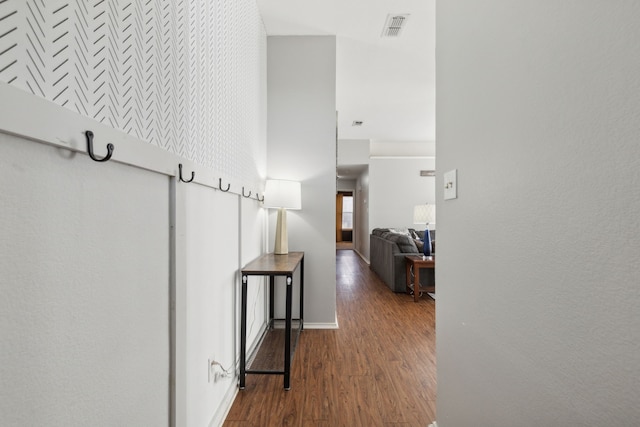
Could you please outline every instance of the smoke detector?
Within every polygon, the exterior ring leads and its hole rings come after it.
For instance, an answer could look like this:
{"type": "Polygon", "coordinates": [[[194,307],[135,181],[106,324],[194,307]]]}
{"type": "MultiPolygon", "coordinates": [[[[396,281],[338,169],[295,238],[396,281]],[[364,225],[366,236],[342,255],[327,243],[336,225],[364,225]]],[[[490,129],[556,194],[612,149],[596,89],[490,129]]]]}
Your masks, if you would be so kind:
{"type": "Polygon", "coordinates": [[[409,18],[410,14],[388,14],[382,32],[381,37],[399,37],[404,26],[409,18]]]}

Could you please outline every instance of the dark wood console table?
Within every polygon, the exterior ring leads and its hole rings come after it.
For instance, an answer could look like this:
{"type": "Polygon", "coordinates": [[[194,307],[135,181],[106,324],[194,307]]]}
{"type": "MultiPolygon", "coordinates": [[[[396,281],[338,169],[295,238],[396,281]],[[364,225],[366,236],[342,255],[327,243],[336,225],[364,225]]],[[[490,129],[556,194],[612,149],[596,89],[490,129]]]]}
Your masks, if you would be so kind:
{"type": "Polygon", "coordinates": [[[284,375],[284,390],[290,390],[290,382],[291,362],[297,343],[299,335],[303,328],[303,300],[304,278],[304,252],[291,252],[284,255],[266,254],[252,261],[241,270],[242,276],[242,281],[240,362],[240,381],[239,388],[244,390],[246,374],[267,374],[284,375]],[[284,357],[284,370],[247,369],[246,351],[247,307],[247,284],[249,276],[269,276],[269,323],[268,328],[272,330],[276,320],[285,320],[284,357]],[[274,319],[274,288],[276,276],[286,276],[286,319],[274,319]],[[293,275],[299,265],[300,269],[300,296],[299,319],[292,319],[292,300],[293,275]],[[295,341],[292,346],[291,339],[292,320],[300,322],[296,332],[295,341]]]}

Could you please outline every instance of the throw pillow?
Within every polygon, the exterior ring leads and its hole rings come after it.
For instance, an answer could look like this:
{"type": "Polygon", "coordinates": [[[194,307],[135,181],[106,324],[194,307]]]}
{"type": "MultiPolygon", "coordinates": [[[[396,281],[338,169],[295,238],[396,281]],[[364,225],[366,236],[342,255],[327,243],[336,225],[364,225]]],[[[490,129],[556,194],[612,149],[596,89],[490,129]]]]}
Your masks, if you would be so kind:
{"type": "Polygon", "coordinates": [[[391,228],[388,230],[394,233],[410,236],[410,233],[408,229],[403,227],[399,228],[391,228]]]}

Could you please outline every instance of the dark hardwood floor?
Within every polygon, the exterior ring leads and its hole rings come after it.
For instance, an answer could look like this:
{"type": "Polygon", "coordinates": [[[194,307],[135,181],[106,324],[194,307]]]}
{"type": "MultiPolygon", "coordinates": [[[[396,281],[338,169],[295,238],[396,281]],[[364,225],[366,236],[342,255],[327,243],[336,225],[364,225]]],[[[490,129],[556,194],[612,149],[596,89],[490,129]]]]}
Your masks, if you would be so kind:
{"type": "Polygon", "coordinates": [[[282,376],[247,375],[245,390],[240,391],[223,425],[228,427],[247,426],[261,427],[268,426],[416,426],[425,427],[435,420],[436,379],[435,338],[435,302],[425,295],[415,304],[412,296],[393,293],[352,250],[337,250],[337,290],[338,330],[303,330],[292,364],[291,391],[283,390],[282,376]]]}

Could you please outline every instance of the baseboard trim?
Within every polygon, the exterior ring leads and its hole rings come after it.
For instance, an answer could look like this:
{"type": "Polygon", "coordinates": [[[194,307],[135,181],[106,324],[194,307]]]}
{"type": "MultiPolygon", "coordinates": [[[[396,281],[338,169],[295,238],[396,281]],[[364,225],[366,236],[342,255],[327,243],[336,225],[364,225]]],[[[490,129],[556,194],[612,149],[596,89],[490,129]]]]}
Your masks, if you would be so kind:
{"type": "Polygon", "coordinates": [[[304,325],[304,329],[339,329],[339,327],[337,321],[333,323],[313,323],[305,322],[304,325]]]}
{"type": "Polygon", "coordinates": [[[226,392],[224,397],[214,416],[209,424],[209,427],[222,427],[232,407],[239,390],[236,381],[232,381],[230,388],[226,392]]]}
{"type": "Polygon", "coordinates": [[[304,325],[304,329],[339,329],[337,314],[337,312],[336,311],[335,317],[335,321],[332,323],[325,323],[309,322],[311,323],[305,322],[304,325]]]}
{"type": "Polygon", "coordinates": [[[370,265],[370,260],[365,257],[362,253],[355,249],[354,250],[354,251],[363,261],[369,265],[370,265]]]}

